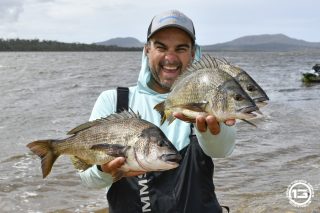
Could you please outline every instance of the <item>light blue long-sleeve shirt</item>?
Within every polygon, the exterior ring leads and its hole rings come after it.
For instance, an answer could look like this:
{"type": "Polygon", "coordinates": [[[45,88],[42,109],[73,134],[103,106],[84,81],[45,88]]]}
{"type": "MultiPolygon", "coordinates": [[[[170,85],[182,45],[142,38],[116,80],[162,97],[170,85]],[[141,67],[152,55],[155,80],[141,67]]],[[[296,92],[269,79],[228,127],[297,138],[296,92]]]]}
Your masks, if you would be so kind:
{"type": "MultiPolygon", "coordinates": [[[[167,122],[160,126],[160,122],[161,118],[159,113],[153,109],[155,105],[165,100],[168,94],[160,94],[150,89],[147,85],[151,74],[148,65],[148,60],[145,54],[143,52],[142,59],[142,64],[137,85],[129,88],[129,106],[135,113],[139,112],[141,118],[146,120],[160,127],[167,137],[179,151],[190,143],[189,134],[190,136],[190,124],[177,119],[174,120],[169,126],[167,122]]],[[[235,127],[226,126],[224,123],[220,123],[221,132],[217,135],[212,135],[208,129],[207,132],[201,133],[196,128],[195,132],[201,147],[206,154],[214,158],[218,158],[225,157],[231,154],[235,145],[235,127]]],[[[91,115],[90,120],[94,120],[99,118],[108,116],[116,111],[116,105],[117,97],[116,90],[108,90],[101,93],[95,104],[91,115]]],[[[82,183],[90,187],[99,188],[110,186],[112,183],[112,176],[97,169],[96,165],[83,172],[79,173],[82,183]]],[[[198,49],[196,56],[200,58],[200,50],[198,49]]]]}

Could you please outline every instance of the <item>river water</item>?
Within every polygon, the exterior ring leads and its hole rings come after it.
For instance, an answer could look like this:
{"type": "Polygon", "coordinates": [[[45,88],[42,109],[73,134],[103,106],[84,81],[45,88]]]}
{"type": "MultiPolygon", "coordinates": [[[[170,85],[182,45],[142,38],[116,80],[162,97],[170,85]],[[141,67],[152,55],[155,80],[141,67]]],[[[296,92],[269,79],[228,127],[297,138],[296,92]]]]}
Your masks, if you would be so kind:
{"type": "MultiPolygon", "coordinates": [[[[0,159],[0,212],[103,212],[107,206],[104,189],[89,189],[81,185],[79,179],[68,158],[62,155],[56,162],[51,173],[46,179],[42,179],[39,159],[28,151],[26,144],[34,140],[53,138],[63,138],[68,130],[87,121],[94,103],[101,91],[119,86],[129,86],[134,85],[138,76],[141,58],[141,53],[135,52],[0,52],[0,141],[1,146],[0,159]]],[[[218,198],[221,204],[229,206],[233,212],[320,212],[320,84],[303,85],[300,80],[302,72],[309,71],[315,63],[320,63],[320,52],[296,52],[210,53],[211,55],[225,58],[243,68],[264,88],[270,99],[269,104],[261,109],[265,117],[254,120],[258,127],[254,128],[244,123],[238,122],[236,148],[230,157],[222,159],[214,159],[215,165],[214,181],[218,198]],[[289,185],[298,180],[305,181],[312,186],[314,194],[309,205],[299,208],[289,203],[286,193],[289,185]]]]}

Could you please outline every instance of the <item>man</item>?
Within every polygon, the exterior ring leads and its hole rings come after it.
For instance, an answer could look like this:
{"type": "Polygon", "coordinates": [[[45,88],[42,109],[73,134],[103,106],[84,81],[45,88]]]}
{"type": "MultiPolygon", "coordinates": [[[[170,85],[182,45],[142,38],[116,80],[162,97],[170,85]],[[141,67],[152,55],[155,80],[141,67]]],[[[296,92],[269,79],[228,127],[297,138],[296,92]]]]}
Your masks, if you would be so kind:
{"type": "Polygon", "coordinates": [[[320,75],[320,64],[315,64],[312,68],[316,74],[320,75]]]}
{"type": "MultiPolygon", "coordinates": [[[[212,177],[213,173],[212,157],[224,157],[230,154],[233,150],[235,142],[235,129],[233,125],[236,120],[229,120],[219,124],[213,116],[199,116],[195,119],[188,119],[181,114],[177,113],[173,115],[178,119],[169,125],[166,121],[160,128],[173,143],[183,157],[178,168],[162,172],[152,172],[144,174],[138,173],[128,173],[125,178],[113,183],[111,178],[125,162],[124,158],[120,157],[104,165],[94,166],[79,174],[84,184],[91,187],[110,187],[107,194],[110,212],[203,212],[221,212],[221,208],[216,198],[212,177]],[[194,123],[195,135],[193,133],[190,123],[194,123]]],[[[129,107],[135,112],[139,112],[142,118],[160,126],[160,115],[152,107],[164,100],[167,96],[173,83],[181,73],[185,72],[187,68],[193,61],[201,56],[200,49],[195,42],[195,33],[192,21],[181,12],[173,10],[162,13],[153,18],[148,30],[147,40],[142,57],[142,63],[137,85],[129,88],[129,107]]],[[[102,92],[94,106],[90,119],[93,120],[116,112],[117,93],[115,89],[102,92]]]]}

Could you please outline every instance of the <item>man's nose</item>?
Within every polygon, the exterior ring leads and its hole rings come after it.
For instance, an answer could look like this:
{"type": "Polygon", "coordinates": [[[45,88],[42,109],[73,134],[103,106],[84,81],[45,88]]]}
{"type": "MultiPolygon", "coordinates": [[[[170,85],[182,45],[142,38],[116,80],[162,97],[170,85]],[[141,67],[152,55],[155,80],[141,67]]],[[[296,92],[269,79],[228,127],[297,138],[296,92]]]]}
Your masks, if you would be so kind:
{"type": "Polygon", "coordinates": [[[174,63],[178,61],[178,59],[177,55],[173,52],[169,51],[171,52],[168,52],[165,56],[165,60],[166,60],[170,63],[174,63]]]}

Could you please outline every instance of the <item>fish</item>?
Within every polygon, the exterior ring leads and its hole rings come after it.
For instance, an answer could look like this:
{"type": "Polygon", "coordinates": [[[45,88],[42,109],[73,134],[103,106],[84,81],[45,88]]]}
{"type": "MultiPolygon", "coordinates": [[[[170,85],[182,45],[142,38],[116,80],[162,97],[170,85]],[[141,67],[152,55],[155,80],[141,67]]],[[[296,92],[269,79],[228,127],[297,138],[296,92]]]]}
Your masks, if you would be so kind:
{"type": "Polygon", "coordinates": [[[255,103],[248,95],[237,81],[229,74],[220,69],[213,58],[203,56],[200,60],[192,64],[174,83],[166,99],[153,107],[160,113],[161,117],[160,125],[161,125],[167,120],[170,124],[176,119],[173,115],[174,112],[179,112],[190,118],[194,118],[198,115],[211,115],[215,116],[217,120],[222,122],[228,119],[241,119],[254,126],[256,126],[247,120],[257,116],[252,112],[260,110],[255,103]]]}
{"type": "Polygon", "coordinates": [[[212,57],[217,63],[218,67],[229,74],[236,79],[245,91],[252,99],[258,106],[260,108],[266,105],[269,98],[266,93],[261,87],[246,71],[241,68],[237,66],[232,64],[225,59],[221,59],[212,57]]]}
{"type": "Polygon", "coordinates": [[[141,116],[131,111],[122,111],[124,112],[112,114],[106,117],[84,123],[76,127],[68,132],[69,137],[62,139],[38,140],[27,144],[27,147],[35,154],[41,158],[41,165],[43,178],[47,177],[51,171],[54,163],[60,155],[69,155],[74,161],[75,168],[81,170],[85,170],[94,165],[101,165],[109,162],[117,157],[126,157],[125,163],[116,174],[113,178],[114,182],[122,178],[126,172],[135,172],[164,171],[178,167],[181,156],[169,139],[164,134],[159,127],[141,118],[141,116]]]}

